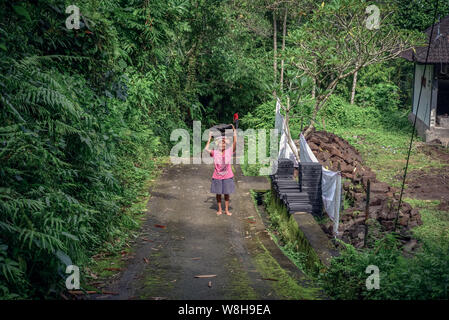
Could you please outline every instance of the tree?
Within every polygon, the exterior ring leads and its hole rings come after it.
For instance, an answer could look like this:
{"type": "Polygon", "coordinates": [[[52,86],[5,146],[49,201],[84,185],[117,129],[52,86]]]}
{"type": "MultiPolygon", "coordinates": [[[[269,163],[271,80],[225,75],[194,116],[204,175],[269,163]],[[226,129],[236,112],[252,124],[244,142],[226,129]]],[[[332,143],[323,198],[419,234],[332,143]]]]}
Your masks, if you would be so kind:
{"type": "Polygon", "coordinates": [[[290,83],[305,76],[311,79],[316,88],[316,94],[310,123],[304,132],[306,136],[313,130],[318,112],[322,109],[340,81],[355,74],[362,68],[372,64],[381,63],[396,58],[402,52],[411,48],[419,42],[420,37],[418,33],[400,29],[392,23],[392,18],[396,8],[390,4],[381,5],[377,28],[375,12],[367,11],[367,4],[361,0],[332,0],[328,4],[323,3],[315,8],[310,19],[297,29],[292,31],[287,40],[290,45],[286,51],[287,63],[295,71],[290,83]]]}
{"type": "Polygon", "coordinates": [[[273,19],[273,58],[274,80],[274,88],[273,93],[276,98],[276,88],[279,88],[280,92],[283,92],[284,81],[285,61],[284,57],[281,58],[281,64],[279,84],[277,80],[279,71],[278,70],[278,60],[280,55],[283,56],[285,51],[286,45],[287,27],[288,19],[292,20],[296,18],[299,18],[297,22],[301,23],[301,18],[312,6],[313,0],[307,0],[269,0],[265,2],[266,8],[272,13],[273,19]],[[278,53],[278,49],[277,12],[282,18],[282,41],[280,54],[278,53]]]}

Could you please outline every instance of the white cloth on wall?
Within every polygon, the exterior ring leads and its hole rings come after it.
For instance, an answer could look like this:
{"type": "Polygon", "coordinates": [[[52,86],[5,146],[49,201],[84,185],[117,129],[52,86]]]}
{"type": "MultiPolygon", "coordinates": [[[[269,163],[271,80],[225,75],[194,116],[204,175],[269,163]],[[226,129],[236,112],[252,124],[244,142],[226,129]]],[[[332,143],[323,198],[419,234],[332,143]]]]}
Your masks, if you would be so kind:
{"type": "Polygon", "coordinates": [[[301,132],[300,137],[300,161],[303,162],[313,162],[317,163],[319,162],[313,153],[306,141],[305,138],[301,132]]]}
{"type": "Polygon", "coordinates": [[[283,117],[280,112],[280,107],[281,109],[279,97],[278,99],[277,97],[276,105],[275,118],[275,129],[277,129],[280,135],[282,133],[283,129],[284,118],[283,117]]]}
{"type": "MultiPolygon", "coordinates": [[[[327,214],[334,224],[333,230],[335,235],[338,235],[339,218],[341,203],[341,177],[340,172],[331,171],[322,167],[322,193],[323,205],[327,214]]],[[[319,162],[313,153],[306,141],[304,136],[301,133],[300,138],[300,162],[313,162],[317,163],[319,162]]]]}
{"type": "Polygon", "coordinates": [[[328,170],[323,167],[322,170],[322,193],[323,205],[329,217],[334,223],[333,231],[336,236],[338,234],[339,216],[340,207],[341,203],[341,177],[340,173],[328,170]]]}

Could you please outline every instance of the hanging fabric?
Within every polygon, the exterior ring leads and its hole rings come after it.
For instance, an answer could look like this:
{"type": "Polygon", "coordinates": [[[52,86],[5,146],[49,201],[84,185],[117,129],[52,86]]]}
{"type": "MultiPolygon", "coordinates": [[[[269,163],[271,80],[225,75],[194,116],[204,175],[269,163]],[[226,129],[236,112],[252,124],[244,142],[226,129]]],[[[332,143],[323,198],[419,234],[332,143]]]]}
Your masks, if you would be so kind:
{"type": "MultiPolygon", "coordinates": [[[[341,203],[341,176],[340,172],[331,171],[322,167],[322,195],[323,205],[326,212],[331,220],[333,221],[334,225],[333,227],[334,235],[338,235],[339,218],[341,203]]],[[[315,156],[307,143],[302,133],[300,136],[300,161],[305,163],[308,162],[313,162],[317,163],[319,162],[315,156]]]]}
{"type": "Polygon", "coordinates": [[[298,162],[296,158],[295,153],[297,153],[297,149],[295,144],[293,142],[293,151],[288,143],[288,139],[284,129],[285,128],[284,123],[285,119],[280,112],[281,106],[279,98],[277,98],[276,106],[275,123],[275,129],[277,129],[281,136],[279,147],[279,153],[278,158],[285,158],[289,159],[293,161],[295,167],[298,167],[298,162]]]}
{"type": "Polygon", "coordinates": [[[282,133],[283,129],[284,118],[283,117],[280,112],[280,107],[281,109],[279,97],[278,99],[277,97],[276,105],[275,118],[275,129],[277,129],[280,135],[282,133]]]}

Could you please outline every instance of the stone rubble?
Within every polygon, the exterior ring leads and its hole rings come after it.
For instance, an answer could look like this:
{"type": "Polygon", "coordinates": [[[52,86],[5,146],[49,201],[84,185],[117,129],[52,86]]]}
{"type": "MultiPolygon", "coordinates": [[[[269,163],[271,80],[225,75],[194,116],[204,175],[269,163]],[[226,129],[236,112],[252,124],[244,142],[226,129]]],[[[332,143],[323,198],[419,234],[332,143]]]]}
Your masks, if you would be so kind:
{"type": "MultiPolygon", "coordinates": [[[[341,171],[342,175],[343,188],[345,196],[352,203],[351,207],[340,213],[339,236],[342,240],[353,245],[358,248],[363,247],[364,243],[366,223],[369,229],[374,234],[376,230],[372,230],[376,225],[381,233],[394,231],[394,222],[396,217],[399,198],[399,190],[377,180],[376,175],[371,169],[363,165],[362,158],[358,151],[345,140],[331,133],[323,131],[314,131],[307,137],[307,142],[320,163],[326,168],[333,171],[341,171]],[[367,218],[365,213],[366,203],[366,192],[368,181],[370,181],[370,200],[367,218]]],[[[422,224],[421,215],[417,209],[413,209],[409,204],[403,201],[398,219],[398,231],[402,236],[402,243],[411,242],[410,229],[422,224]]],[[[332,236],[332,222],[322,225],[326,233],[332,236]]]]}

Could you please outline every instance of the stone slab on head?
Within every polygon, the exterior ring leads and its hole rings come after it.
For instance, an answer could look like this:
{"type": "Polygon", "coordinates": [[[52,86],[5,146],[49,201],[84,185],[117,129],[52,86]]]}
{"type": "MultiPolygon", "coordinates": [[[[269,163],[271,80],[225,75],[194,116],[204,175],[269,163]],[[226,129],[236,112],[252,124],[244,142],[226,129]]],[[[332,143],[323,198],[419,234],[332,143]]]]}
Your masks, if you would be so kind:
{"type": "Polygon", "coordinates": [[[223,137],[225,134],[227,129],[228,130],[232,130],[232,125],[230,124],[219,124],[210,128],[211,131],[218,130],[221,134],[223,137]]]}

